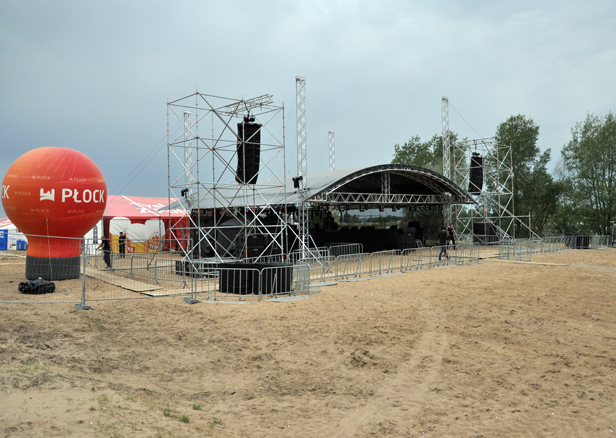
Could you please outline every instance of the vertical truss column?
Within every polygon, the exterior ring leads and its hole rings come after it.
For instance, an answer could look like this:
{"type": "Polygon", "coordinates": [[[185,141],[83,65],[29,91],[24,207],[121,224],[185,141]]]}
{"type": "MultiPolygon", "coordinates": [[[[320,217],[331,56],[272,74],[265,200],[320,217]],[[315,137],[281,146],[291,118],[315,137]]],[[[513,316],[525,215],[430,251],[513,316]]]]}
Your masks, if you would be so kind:
{"type": "Polygon", "coordinates": [[[382,193],[383,202],[388,202],[389,200],[389,196],[391,192],[390,177],[390,173],[381,173],[381,195],[382,193]]]}
{"type": "Polygon", "coordinates": [[[296,114],[297,150],[297,176],[301,177],[299,190],[304,190],[307,186],[307,158],[306,135],[306,110],[305,87],[305,78],[297,76],[296,79],[296,114]]]}
{"type": "MultiPolygon", "coordinates": [[[[299,179],[299,192],[301,193],[305,191],[307,187],[307,153],[306,130],[306,111],[305,88],[305,78],[296,76],[296,111],[297,153],[297,176],[299,179]]],[[[303,195],[302,200],[298,210],[298,232],[302,254],[305,255],[309,247],[309,223],[308,206],[303,200],[303,195]]]]}
{"type": "MultiPolygon", "coordinates": [[[[447,97],[442,97],[442,137],[443,159],[443,176],[451,180],[450,142],[449,129],[449,102],[447,97]]],[[[444,223],[448,226],[451,221],[452,214],[451,211],[451,204],[448,203],[443,210],[444,223]]]]}
{"type": "Polygon", "coordinates": [[[335,170],[335,142],[334,131],[328,131],[328,138],[329,160],[329,170],[331,171],[335,170]]]}
{"type": "Polygon", "coordinates": [[[185,170],[184,177],[184,183],[186,188],[189,192],[185,192],[186,196],[190,195],[191,191],[191,187],[194,181],[193,175],[192,173],[193,169],[192,140],[193,136],[191,130],[191,111],[184,111],[184,118],[183,122],[184,126],[184,166],[185,170]]]}

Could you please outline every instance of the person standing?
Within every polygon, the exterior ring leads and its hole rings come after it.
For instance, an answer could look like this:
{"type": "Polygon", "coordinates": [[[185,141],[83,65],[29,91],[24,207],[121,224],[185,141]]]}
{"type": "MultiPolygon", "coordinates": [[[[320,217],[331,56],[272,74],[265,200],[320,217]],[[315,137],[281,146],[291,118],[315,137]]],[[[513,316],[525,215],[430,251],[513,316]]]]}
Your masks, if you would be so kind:
{"type": "Polygon", "coordinates": [[[121,258],[125,258],[125,251],[126,237],[123,232],[120,232],[120,235],[118,240],[119,246],[120,259],[121,258]]]}
{"type": "Polygon", "coordinates": [[[446,229],[447,228],[443,225],[442,229],[438,234],[438,238],[440,243],[441,249],[440,253],[439,254],[439,261],[442,261],[442,255],[444,254],[448,260],[449,259],[451,258],[447,255],[447,249],[448,235],[446,229]]]}
{"type": "Polygon", "coordinates": [[[447,230],[448,235],[449,239],[449,243],[452,245],[454,250],[455,250],[455,245],[456,245],[455,241],[455,237],[454,232],[453,223],[450,223],[450,224],[447,230]]]}
{"type": "Polygon", "coordinates": [[[103,236],[101,240],[101,244],[97,247],[97,250],[102,249],[103,251],[103,258],[107,269],[111,269],[111,250],[110,246],[109,239],[104,236],[103,236]]]}

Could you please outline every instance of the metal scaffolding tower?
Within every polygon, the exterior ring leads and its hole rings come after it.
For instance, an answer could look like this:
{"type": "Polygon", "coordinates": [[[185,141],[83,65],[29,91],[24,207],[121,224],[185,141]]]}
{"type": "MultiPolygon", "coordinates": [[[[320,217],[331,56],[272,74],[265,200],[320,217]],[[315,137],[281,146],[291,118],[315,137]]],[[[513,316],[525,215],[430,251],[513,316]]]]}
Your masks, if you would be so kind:
{"type": "Polygon", "coordinates": [[[482,158],[483,185],[479,188],[479,194],[473,196],[478,204],[469,206],[455,205],[456,232],[464,239],[474,235],[474,223],[491,223],[496,228],[498,240],[515,238],[515,227],[518,223],[520,228],[527,231],[529,235],[517,237],[538,237],[530,228],[531,215],[515,215],[514,200],[514,189],[511,147],[497,144],[494,138],[483,138],[454,143],[454,163],[455,173],[453,181],[461,187],[470,191],[469,185],[471,169],[471,157],[473,153],[482,158]]]}
{"type": "MultiPolygon", "coordinates": [[[[443,174],[446,178],[451,179],[450,141],[449,128],[449,102],[447,97],[442,97],[442,138],[443,160],[443,174]]],[[[451,224],[452,212],[451,204],[449,203],[443,207],[443,215],[444,223],[447,225],[451,224]]]]}
{"type": "Polygon", "coordinates": [[[305,78],[297,76],[296,79],[296,122],[297,144],[297,177],[302,178],[298,181],[302,190],[307,186],[307,153],[306,130],[306,110],[305,87],[305,78]]]}
{"type": "MultiPolygon", "coordinates": [[[[299,184],[298,189],[300,193],[304,192],[308,186],[307,183],[307,153],[306,130],[306,110],[305,87],[305,78],[296,76],[296,122],[297,144],[297,173],[296,180],[299,184]]],[[[300,249],[304,257],[309,247],[309,225],[308,204],[302,201],[301,205],[298,206],[298,233],[300,242],[300,249]]]]}
{"type": "Polygon", "coordinates": [[[328,138],[329,160],[329,170],[331,171],[335,170],[335,142],[334,131],[328,131],[328,138]]]}
{"type": "Polygon", "coordinates": [[[286,179],[282,175],[286,175],[284,124],[284,106],[274,106],[272,95],[264,95],[251,99],[233,99],[196,93],[167,103],[167,121],[168,189],[170,201],[183,198],[190,224],[188,229],[175,234],[190,235],[190,244],[184,250],[184,255],[191,260],[197,258],[255,260],[267,256],[285,257],[288,246],[288,233],[286,201],[286,179]],[[258,235],[264,237],[259,238],[263,245],[255,250],[249,246],[250,237],[258,235]],[[282,155],[282,165],[277,158],[282,155]]]}
{"type": "Polygon", "coordinates": [[[192,187],[195,181],[193,175],[193,149],[192,145],[191,118],[191,111],[184,111],[184,166],[185,170],[184,181],[187,190],[186,195],[190,195],[192,191],[192,187]]]}

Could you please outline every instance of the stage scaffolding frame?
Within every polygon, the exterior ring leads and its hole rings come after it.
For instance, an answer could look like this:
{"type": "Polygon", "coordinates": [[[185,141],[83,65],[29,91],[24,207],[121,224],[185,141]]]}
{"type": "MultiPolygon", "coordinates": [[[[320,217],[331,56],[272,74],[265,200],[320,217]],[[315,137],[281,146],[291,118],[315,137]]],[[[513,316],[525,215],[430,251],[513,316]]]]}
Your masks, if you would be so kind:
{"type": "MultiPolygon", "coordinates": [[[[183,250],[186,259],[201,258],[205,247],[211,260],[247,260],[258,262],[267,255],[269,260],[286,261],[285,252],[289,247],[286,180],[285,125],[284,104],[280,106],[274,105],[272,95],[267,94],[250,99],[237,99],[205,94],[197,92],[167,103],[168,198],[171,204],[172,198],[190,198],[193,203],[187,210],[190,242],[183,250]],[[245,117],[253,118],[260,126],[259,164],[254,184],[236,181],[237,171],[238,149],[246,153],[246,147],[238,148],[237,122],[246,123],[245,117]],[[260,254],[249,253],[249,236],[264,235],[268,238],[260,254]],[[174,138],[171,129],[172,122],[183,123],[183,131],[174,138]],[[277,190],[277,196],[271,196],[272,190],[277,190]],[[263,196],[261,191],[268,191],[270,195],[263,196]],[[267,172],[267,184],[259,182],[264,180],[267,172]],[[207,206],[204,199],[209,199],[207,206]]],[[[177,233],[172,233],[172,238],[178,240],[177,233]]]]}
{"type": "MultiPolygon", "coordinates": [[[[441,101],[442,105],[442,140],[443,162],[443,176],[451,180],[451,157],[449,127],[449,101],[447,97],[443,96],[441,101]]],[[[443,210],[444,222],[447,226],[451,223],[452,215],[452,206],[449,201],[443,210]]]]}
{"type": "MultiPolygon", "coordinates": [[[[305,90],[306,84],[306,79],[300,76],[296,76],[296,125],[297,147],[297,180],[298,190],[303,196],[308,188],[307,177],[307,160],[306,117],[306,94],[305,90]]],[[[303,256],[307,257],[310,246],[309,223],[309,204],[303,200],[298,207],[298,231],[300,250],[303,256]]]]}
{"type": "Polygon", "coordinates": [[[474,222],[492,223],[496,228],[499,241],[509,239],[514,240],[516,236],[516,223],[523,230],[527,231],[528,235],[516,237],[540,238],[532,231],[530,213],[526,215],[516,215],[514,203],[514,181],[512,147],[496,143],[495,137],[460,141],[454,143],[454,182],[464,189],[468,188],[469,184],[472,153],[478,153],[483,159],[483,187],[478,195],[470,194],[478,204],[466,206],[460,204],[454,205],[454,214],[456,222],[456,232],[461,239],[472,239],[474,232],[474,222]]]}

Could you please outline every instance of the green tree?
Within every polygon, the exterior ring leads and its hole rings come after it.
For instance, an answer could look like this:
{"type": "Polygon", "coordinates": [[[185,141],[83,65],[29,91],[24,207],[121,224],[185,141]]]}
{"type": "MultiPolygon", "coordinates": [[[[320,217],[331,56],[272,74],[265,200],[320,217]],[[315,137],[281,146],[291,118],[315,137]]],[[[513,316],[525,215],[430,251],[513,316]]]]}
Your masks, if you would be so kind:
{"type": "Polygon", "coordinates": [[[576,208],[576,203],[573,189],[574,185],[571,172],[565,166],[562,156],[555,168],[556,183],[559,187],[558,200],[558,207],[555,213],[550,217],[549,226],[554,233],[560,235],[568,233],[577,233],[585,231],[584,218],[580,209],[576,208]]]}
{"type": "MultiPolygon", "coordinates": [[[[407,142],[401,146],[397,144],[394,145],[394,157],[391,164],[404,164],[415,165],[427,168],[442,174],[443,172],[443,137],[435,134],[429,141],[422,142],[419,136],[414,136],[407,142]]],[[[454,145],[457,140],[457,134],[449,132],[449,141],[451,149],[451,162],[453,167],[455,150],[454,145]]],[[[454,175],[451,171],[449,175],[454,175]]]]}
{"type": "Polygon", "coordinates": [[[401,146],[398,144],[394,144],[394,157],[391,164],[408,164],[426,167],[431,166],[434,160],[433,147],[431,141],[425,142],[421,142],[420,136],[414,136],[407,142],[401,146]]]}
{"type": "Polygon", "coordinates": [[[532,221],[532,228],[540,235],[551,214],[557,212],[559,185],[554,182],[553,177],[547,172],[547,164],[550,160],[551,150],[547,150],[542,153],[537,145],[539,133],[539,126],[531,119],[522,114],[510,117],[498,126],[495,137],[497,144],[511,147],[511,160],[510,164],[513,172],[513,188],[514,212],[516,216],[530,213],[532,221]]]}
{"type": "MultiPolygon", "coordinates": [[[[415,136],[403,145],[394,145],[395,154],[391,164],[405,164],[421,166],[432,170],[441,174],[443,173],[443,136],[435,134],[429,141],[422,142],[419,136],[415,136]]],[[[443,225],[443,211],[436,209],[423,210],[425,209],[411,211],[407,209],[403,219],[403,223],[411,221],[419,221],[424,229],[424,240],[434,240],[443,225]]],[[[449,171],[453,181],[454,177],[453,167],[455,160],[456,149],[454,145],[458,137],[455,133],[449,132],[450,153],[452,169],[449,171]]]]}
{"type": "Polygon", "coordinates": [[[565,168],[569,175],[569,180],[572,192],[571,196],[581,216],[581,222],[587,225],[591,231],[600,234],[607,234],[611,233],[616,215],[616,119],[611,111],[603,118],[588,114],[584,123],[577,123],[572,130],[572,140],[563,148],[562,153],[565,168]]]}

